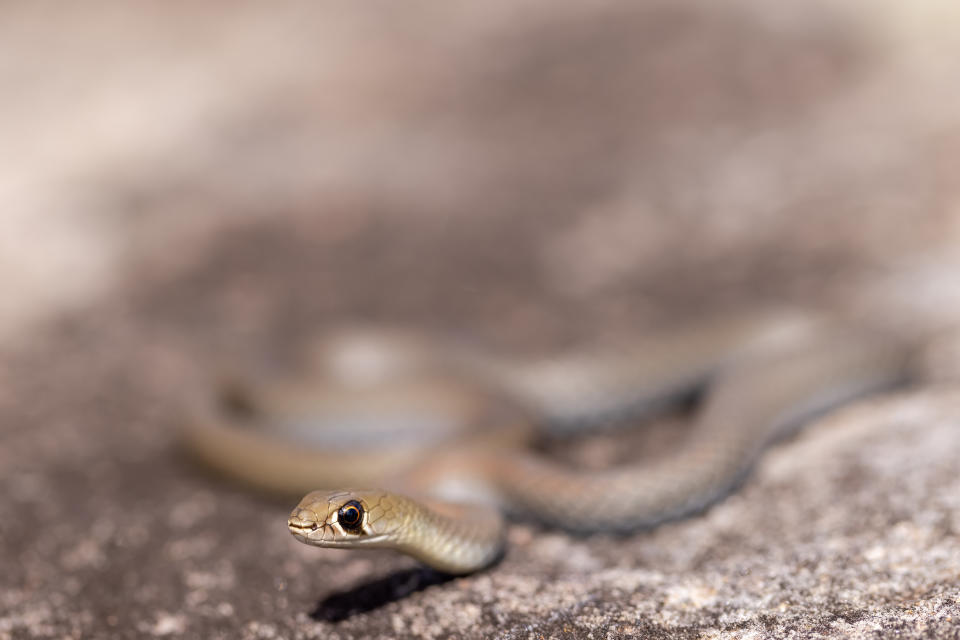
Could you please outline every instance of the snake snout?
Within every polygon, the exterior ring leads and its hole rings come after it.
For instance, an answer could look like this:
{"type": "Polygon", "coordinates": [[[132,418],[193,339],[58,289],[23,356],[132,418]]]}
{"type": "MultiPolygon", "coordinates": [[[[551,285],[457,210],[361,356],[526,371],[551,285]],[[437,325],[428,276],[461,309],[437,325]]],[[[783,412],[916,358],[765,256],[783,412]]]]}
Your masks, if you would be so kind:
{"type": "Polygon", "coordinates": [[[299,509],[292,514],[288,519],[288,526],[291,531],[295,533],[301,533],[313,531],[319,528],[319,524],[315,513],[304,509],[299,509]]]}

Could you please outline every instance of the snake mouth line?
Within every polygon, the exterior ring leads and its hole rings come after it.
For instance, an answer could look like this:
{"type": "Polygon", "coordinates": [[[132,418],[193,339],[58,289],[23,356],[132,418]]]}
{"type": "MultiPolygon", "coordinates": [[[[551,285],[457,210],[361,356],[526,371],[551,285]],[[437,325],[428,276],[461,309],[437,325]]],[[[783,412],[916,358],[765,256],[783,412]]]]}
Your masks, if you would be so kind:
{"type": "Polygon", "coordinates": [[[300,522],[290,519],[288,522],[288,527],[294,534],[306,535],[309,533],[318,529],[319,525],[315,522],[310,523],[300,522]]]}

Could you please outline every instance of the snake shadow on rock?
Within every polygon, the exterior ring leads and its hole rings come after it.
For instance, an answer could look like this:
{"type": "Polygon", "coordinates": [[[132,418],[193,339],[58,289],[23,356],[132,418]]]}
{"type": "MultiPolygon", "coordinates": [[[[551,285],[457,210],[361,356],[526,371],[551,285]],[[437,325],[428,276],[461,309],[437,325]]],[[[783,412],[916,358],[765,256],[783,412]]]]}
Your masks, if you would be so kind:
{"type": "Polygon", "coordinates": [[[338,622],[346,620],[355,615],[369,612],[435,585],[443,584],[452,580],[457,576],[422,567],[416,567],[397,571],[384,577],[363,583],[348,590],[334,593],[324,598],[310,615],[315,621],[338,622]]]}

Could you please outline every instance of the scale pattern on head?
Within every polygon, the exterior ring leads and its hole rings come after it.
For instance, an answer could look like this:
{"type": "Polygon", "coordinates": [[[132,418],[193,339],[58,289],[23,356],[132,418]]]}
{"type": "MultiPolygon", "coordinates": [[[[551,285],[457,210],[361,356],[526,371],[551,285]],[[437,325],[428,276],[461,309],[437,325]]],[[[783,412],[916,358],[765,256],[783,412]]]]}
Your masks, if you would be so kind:
{"type": "Polygon", "coordinates": [[[292,512],[288,520],[288,527],[293,535],[305,543],[321,547],[388,546],[393,535],[400,525],[394,506],[387,493],[375,490],[347,490],[325,491],[321,490],[308,493],[292,512]]]}

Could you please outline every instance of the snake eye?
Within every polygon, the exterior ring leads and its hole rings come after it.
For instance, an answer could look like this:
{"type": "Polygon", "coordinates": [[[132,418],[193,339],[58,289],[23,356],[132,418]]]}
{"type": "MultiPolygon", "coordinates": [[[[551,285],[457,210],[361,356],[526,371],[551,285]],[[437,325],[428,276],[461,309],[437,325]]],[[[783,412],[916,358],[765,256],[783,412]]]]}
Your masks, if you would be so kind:
{"type": "Polygon", "coordinates": [[[344,529],[355,531],[361,526],[364,511],[363,506],[356,500],[345,503],[338,511],[338,521],[344,529]]]}

